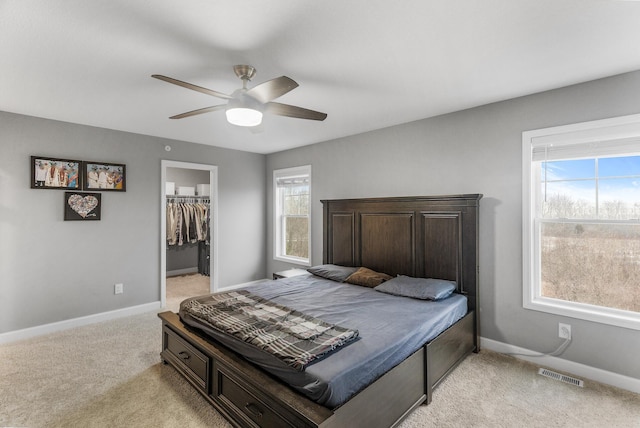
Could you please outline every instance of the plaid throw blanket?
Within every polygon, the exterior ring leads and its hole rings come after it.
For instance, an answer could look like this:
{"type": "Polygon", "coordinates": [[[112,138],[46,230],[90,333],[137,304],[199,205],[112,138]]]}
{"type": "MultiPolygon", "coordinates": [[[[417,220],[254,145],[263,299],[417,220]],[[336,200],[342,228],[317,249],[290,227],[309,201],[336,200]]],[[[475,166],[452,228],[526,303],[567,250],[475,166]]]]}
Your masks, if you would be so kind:
{"type": "Polygon", "coordinates": [[[254,295],[244,290],[213,294],[200,301],[193,299],[182,303],[181,309],[193,317],[218,330],[234,336],[276,356],[297,371],[301,371],[313,361],[339,349],[358,337],[358,331],[344,328],[326,322],[254,295]]]}

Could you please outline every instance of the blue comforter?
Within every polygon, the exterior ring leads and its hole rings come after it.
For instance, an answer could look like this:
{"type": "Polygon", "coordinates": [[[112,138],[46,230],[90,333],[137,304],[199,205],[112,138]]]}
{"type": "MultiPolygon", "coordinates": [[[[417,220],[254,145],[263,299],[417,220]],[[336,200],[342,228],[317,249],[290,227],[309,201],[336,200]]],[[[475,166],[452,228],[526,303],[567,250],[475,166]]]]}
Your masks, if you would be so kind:
{"type": "Polygon", "coordinates": [[[265,282],[245,289],[257,295],[330,323],[360,331],[360,339],[327,358],[316,361],[300,372],[291,369],[273,357],[256,351],[240,341],[223,337],[218,333],[201,325],[186,314],[180,314],[185,323],[202,329],[216,339],[279,378],[309,398],[329,408],[336,408],[444,331],[467,313],[467,302],[464,296],[455,294],[444,300],[433,302],[389,295],[366,287],[331,281],[309,274],[286,279],[265,282]]]}

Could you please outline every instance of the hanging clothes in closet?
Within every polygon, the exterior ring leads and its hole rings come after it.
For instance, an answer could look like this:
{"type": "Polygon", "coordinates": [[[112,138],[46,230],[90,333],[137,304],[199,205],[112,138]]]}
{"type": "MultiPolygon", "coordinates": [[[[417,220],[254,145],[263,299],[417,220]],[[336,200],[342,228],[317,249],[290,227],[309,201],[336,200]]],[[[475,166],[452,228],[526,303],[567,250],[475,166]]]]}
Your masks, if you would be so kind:
{"type": "Polygon", "coordinates": [[[198,246],[197,259],[198,273],[206,276],[210,276],[210,207],[208,198],[176,196],[167,197],[166,216],[167,245],[176,247],[197,244],[198,246]]]}
{"type": "Polygon", "coordinates": [[[166,211],[166,225],[167,235],[166,237],[168,245],[176,245],[180,246],[188,243],[209,242],[209,200],[205,199],[199,200],[193,197],[183,198],[172,197],[167,200],[166,211]]]}

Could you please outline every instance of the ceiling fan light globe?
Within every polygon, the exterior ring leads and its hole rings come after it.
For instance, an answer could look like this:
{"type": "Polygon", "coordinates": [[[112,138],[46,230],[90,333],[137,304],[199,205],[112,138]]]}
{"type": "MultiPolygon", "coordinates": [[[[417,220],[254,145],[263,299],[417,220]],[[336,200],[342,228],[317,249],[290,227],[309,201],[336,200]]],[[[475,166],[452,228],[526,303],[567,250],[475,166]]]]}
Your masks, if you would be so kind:
{"type": "Polygon", "coordinates": [[[263,115],[261,111],[249,108],[228,108],[226,112],[227,121],[234,125],[248,127],[256,126],[261,124],[263,115]]]}

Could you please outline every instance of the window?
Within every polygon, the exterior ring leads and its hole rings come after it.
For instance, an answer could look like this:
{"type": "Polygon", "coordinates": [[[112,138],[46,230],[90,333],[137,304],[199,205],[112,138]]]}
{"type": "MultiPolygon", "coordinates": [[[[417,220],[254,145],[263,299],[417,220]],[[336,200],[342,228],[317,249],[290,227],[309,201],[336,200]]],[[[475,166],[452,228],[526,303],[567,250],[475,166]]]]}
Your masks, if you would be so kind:
{"type": "Polygon", "coordinates": [[[640,114],[624,117],[533,131],[523,132],[523,251],[524,291],[523,304],[526,308],[640,330],[640,114]]]}
{"type": "Polygon", "coordinates": [[[310,235],[311,165],[278,170],[274,171],[274,212],[275,225],[274,229],[275,259],[306,265],[310,265],[310,235]]]}

